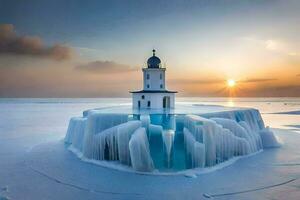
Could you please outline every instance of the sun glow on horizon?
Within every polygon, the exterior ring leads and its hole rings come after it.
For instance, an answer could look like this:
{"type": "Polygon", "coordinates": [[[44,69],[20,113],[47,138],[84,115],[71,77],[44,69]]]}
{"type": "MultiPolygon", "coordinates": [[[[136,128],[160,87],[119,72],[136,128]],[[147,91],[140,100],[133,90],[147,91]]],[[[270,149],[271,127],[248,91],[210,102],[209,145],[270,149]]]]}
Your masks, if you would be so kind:
{"type": "Polygon", "coordinates": [[[232,79],[228,79],[227,81],[227,85],[229,88],[233,88],[236,84],[236,81],[232,79]]]}

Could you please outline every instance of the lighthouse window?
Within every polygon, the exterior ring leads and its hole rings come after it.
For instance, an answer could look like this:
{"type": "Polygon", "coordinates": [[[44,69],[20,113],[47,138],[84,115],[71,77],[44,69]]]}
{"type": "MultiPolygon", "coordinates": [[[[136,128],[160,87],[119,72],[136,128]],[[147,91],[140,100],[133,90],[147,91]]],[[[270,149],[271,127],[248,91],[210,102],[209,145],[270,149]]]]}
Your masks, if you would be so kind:
{"type": "Polygon", "coordinates": [[[143,95],[140,97],[143,99],[146,97],[143,95]]]}
{"type": "Polygon", "coordinates": [[[148,83],[147,86],[148,89],[150,87],[148,83]]]}
{"type": "Polygon", "coordinates": [[[160,74],[160,79],[162,79],[162,74],[160,74]]]}
{"type": "Polygon", "coordinates": [[[148,73],[147,75],[147,79],[150,79],[150,75],[148,73]]]}
{"type": "Polygon", "coordinates": [[[163,88],[163,86],[164,85],[160,84],[160,88],[163,88]]]}
{"type": "Polygon", "coordinates": [[[147,106],[150,107],[151,106],[151,102],[149,101],[148,100],[147,106]]]}

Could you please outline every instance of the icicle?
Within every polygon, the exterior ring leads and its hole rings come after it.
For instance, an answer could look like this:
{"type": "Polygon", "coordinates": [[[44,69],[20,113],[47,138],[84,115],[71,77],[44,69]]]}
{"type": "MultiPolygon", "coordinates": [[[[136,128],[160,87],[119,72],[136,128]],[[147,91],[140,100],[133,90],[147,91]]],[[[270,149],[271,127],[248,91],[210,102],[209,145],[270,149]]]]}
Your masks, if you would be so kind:
{"type": "Polygon", "coordinates": [[[205,145],[203,143],[195,142],[194,145],[194,153],[193,151],[194,157],[194,167],[197,168],[201,168],[205,167],[205,145]]]}
{"type": "Polygon", "coordinates": [[[109,145],[111,146],[115,146],[111,140],[113,140],[113,138],[112,137],[110,141],[109,139],[109,144],[105,143],[108,141],[104,141],[106,137],[99,136],[105,130],[120,124],[128,121],[128,115],[122,114],[104,114],[96,110],[92,110],[88,112],[86,125],[84,133],[83,154],[86,158],[99,158],[103,159],[102,155],[99,155],[99,153],[103,153],[103,149],[105,152],[105,146],[109,145]]]}
{"type": "Polygon", "coordinates": [[[135,130],[141,127],[141,122],[139,121],[131,121],[120,125],[117,130],[118,134],[118,153],[120,162],[124,164],[129,165],[131,164],[130,161],[129,142],[131,137],[135,130]]]}
{"type": "Polygon", "coordinates": [[[129,142],[129,146],[131,161],[132,167],[137,171],[150,172],[154,170],[153,162],[151,157],[150,154],[149,145],[147,137],[145,128],[138,128],[134,133],[131,138],[129,142]]]}
{"type": "Polygon", "coordinates": [[[140,120],[142,123],[142,128],[143,126],[146,130],[146,133],[148,131],[150,123],[150,116],[148,115],[142,115],[140,116],[140,120]]]}
{"type": "Polygon", "coordinates": [[[205,166],[205,145],[196,141],[194,137],[191,133],[187,128],[184,128],[184,140],[186,152],[186,159],[188,168],[203,167],[205,166]]]}
{"type": "Polygon", "coordinates": [[[174,130],[165,130],[167,131],[163,131],[162,135],[164,144],[165,146],[167,157],[167,167],[170,167],[171,159],[171,154],[173,146],[174,138],[175,133],[174,130]]]}

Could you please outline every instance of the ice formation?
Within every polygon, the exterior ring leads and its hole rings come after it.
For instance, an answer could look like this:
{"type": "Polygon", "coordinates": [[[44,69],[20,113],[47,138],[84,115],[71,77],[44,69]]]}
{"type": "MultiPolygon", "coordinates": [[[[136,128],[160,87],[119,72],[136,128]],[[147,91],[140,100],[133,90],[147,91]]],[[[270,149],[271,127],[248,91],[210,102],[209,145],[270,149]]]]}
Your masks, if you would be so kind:
{"type": "MultiPolygon", "coordinates": [[[[131,139],[131,137],[136,130],[141,127],[141,122],[139,121],[131,121],[129,122],[128,122],[119,126],[118,129],[118,134],[117,138],[118,144],[118,151],[119,159],[122,164],[129,165],[131,164],[131,159],[129,149],[129,143],[131,139]]],[[[145,143],[148,143],[148,141],[145,141],[145,143]]]]}
{"type": "Polygon", "coordinates": [[[262,143],[264,148],[270,148],[279,147],[280,145],[280,144],[277,139],[275,135],[273,133],[269,128],[268,126],[267,128],[263,129],[259,132],[263,142],[262,143]]]}
{"type": "Polygon", "coordinates": [[[156,169],[163,171],[175,171],[194,168],[201,168],[210,167],[223,162],[237,156],[242,156],[257,152],[263,148],[278,147],[279,143],[271,130],[265,127],[259,111],[254,109],[238,109],[230,111],[205,113],[205,114],[187,114],[152,114],[148,113],[138,114],[130,114],[102,113],[101,110],[91,110],[83,112],[83,117],[77,117],[71,118],[65,139],[65,142],[71,145],[72,149],[82,153],[82,157],[94,160],[114,161],[126,166],[132,167],[135,171],[150,172],[156,169]]]}
{"type": "Polygon", "coordinates": [[[86,124],[87,119],[82,117],[74,117],[70,119],[69,125],[65,139],[65,142],[68,143],[72,144],[74,148],[79,149],[77,150],[82,151],[83,141],[82,143],[84,136],[84,131],[86,124]]]}
{"type": "Polygon", "coordinates": [[[167,131],[163,131],[162,134],[163,141],[165,146],[164,146],[166,150],[164,151],[166,151],[166,155],[167,159],[166,158],[167,167],[169,167],[171,162],[171,155],[173,147],[174,139],[175,132],[172,130],[165,130],[167,131]]]}
{"type": "Polygon", "coordinates": [[[147,137],[145,128],[138,128],[134,133],[131,138],[129,142],[129,146],[131,161],[133,169],[137,170],[138,171],[151,171],[154,169],[153,164],[152,157],[151,159],[150,153],[148,139],[147,137]]]}

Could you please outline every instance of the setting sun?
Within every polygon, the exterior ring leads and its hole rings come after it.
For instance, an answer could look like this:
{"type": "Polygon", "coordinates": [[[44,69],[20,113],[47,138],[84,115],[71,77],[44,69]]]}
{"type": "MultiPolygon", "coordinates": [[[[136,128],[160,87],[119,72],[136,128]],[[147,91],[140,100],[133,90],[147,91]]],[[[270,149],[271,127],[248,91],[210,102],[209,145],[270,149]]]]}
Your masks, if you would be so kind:
{"type": "Polygon", "coordinates": [[[235,86],[236,84],[235,80],[231,79],[227,80],[227,86],[231,88],[235,86]]]}

